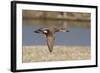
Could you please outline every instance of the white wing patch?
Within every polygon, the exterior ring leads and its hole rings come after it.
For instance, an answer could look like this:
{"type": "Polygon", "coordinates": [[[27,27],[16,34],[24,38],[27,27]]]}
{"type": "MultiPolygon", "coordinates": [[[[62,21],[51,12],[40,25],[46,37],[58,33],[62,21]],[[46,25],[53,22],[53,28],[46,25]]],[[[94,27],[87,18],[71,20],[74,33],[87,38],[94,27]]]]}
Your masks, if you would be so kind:
{"type": "Polygon", "coordinates": [[[47,33],[48,33],[46,30],[42,32],[47,33]]]}

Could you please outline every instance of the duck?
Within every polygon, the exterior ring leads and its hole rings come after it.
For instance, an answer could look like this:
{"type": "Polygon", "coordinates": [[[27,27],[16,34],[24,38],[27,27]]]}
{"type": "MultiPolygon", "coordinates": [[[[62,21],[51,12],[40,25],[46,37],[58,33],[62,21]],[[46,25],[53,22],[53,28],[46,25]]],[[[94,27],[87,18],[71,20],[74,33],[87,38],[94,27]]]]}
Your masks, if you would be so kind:
{"type": "Polygon", "coordinates": [[[55,33],[57,32],[61,32],[59,31],[64,32],[69,32],[69,30],[65,30],[64,28],[40,28],[34,31],[36,33],[40,33],[45,35],[47,40],[47,44],[50,54],[53,50],[53,49],[55,38],[55,33]]]}

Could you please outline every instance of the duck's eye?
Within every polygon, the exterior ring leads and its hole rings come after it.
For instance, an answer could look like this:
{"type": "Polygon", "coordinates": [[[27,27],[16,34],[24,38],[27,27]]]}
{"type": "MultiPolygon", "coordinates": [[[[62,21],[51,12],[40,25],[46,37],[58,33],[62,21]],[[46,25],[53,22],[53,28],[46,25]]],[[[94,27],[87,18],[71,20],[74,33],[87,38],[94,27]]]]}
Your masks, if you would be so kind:
{"type": "Polygon", "coordinates": [[[47,33],[49,32],[45,30],[45,31],[42,32],[47,33]]]}

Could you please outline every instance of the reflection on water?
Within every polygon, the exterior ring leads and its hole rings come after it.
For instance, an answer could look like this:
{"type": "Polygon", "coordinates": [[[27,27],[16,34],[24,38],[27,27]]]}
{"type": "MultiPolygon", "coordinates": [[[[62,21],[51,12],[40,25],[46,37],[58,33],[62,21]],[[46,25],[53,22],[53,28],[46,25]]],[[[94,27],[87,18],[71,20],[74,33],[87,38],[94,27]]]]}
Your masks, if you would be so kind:
{"type": "MultiPolygon", "coordinates": [[[[70,32],[58,32],[54,35],[56,35],[55,44],[56,45],[66,45],[70,46],[81,45],[79,46],[84,45],[89,46],[91,41],[90,40],[90,34],[91,36],[90,31],[91,33],[90,28],[86,28],[74,27],[70,27],[70,32]]],[[[46,39],[44,35],[43,34],[39,34],[32,32],[35,30],[36,30],[42,26],[32,25],[27,25],[23,24],[22,32],[23,38],[22,36],[23,40],[22,41],[23,45],[46,45],[46,39]]]]}

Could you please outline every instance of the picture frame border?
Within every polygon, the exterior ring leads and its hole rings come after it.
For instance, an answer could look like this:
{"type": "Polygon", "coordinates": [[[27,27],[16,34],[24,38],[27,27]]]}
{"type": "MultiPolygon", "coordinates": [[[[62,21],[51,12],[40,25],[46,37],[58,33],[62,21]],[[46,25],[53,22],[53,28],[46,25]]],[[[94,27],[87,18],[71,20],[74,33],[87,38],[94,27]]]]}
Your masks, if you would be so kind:
{"type": "Polygon", "coordinates": [[[32,71],[36,71],[51,70],[65,69],[69,69],[82,68],[87,68],[94,67],[98,67],[98,40],[97,42],[98,38],[98,22],[97,24],[98,20],[98,7],[97,6],[85,5],[70,4],[66,4],[54,3],[38,2],[34,2],[22,1],[11,1],[11,71],[14,72],[19,72],[32,71]],[[88,8],[95,8],[96,10],[96,24],[95,22],[96,26],[96,29],[95,27],[96,31],[96,35],[95,33],[96,39],[95,37],[96,40],[96,44],[95,42],[96,46],[95,48],[96,50],[96,57],[95,61],[96,59],[95,63],[97,64],[93,65],[89,65],[81,66],[67,67],[60,67],[46,68],[33,69],[29,69],[17,70],[16,67],[16,40],[17,42],[16,37],[16,5],[19,4],[28,4],[43,5],[57,6],[61,6],[76,7],[81,7],[85,8],[83,7],[88,8]]]}

